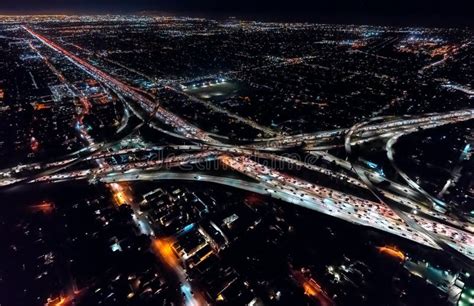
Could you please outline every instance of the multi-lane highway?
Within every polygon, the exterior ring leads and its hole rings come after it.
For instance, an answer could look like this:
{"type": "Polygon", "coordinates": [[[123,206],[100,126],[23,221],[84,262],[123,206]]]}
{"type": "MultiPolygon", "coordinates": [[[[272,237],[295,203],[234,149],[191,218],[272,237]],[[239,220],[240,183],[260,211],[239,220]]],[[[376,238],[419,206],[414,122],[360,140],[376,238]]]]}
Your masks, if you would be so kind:
{"type": "MultiPolygon", "coordinates": [[[[439,248],[432,240],[418,233],[405,224],[390,208],[379,203],[363,199],[328,188],[316,185],[281,173],[257,163],[245,157],[231,158],[222,155],[220,159],[234,169],[247,175],[267,185],[270,193],[275,197],[292,203],[355,223],[380,229],[432,247],[439,248]]],[[[455,228],[412,214],[406,214],[422,226],[449,241],[456,249],[474,260],[474,235],[464,230],[455,228]]]]}
{"type": "MultiPolygon", "coordinates": [[[[284,174],[254,161],[246,155],[253,149],[267,149],[273,147],[289,147],[303,143],[316,142],[320,139],[343,137],[347,130],[339,130],[312,134],[261,140],[253,145],[242,148],[223,144],[210,134],[189,123],[160,106],[146,93],[139,89],[127,85],[66,50],[42,35],[24,26],[27,32],[47,46],[68,59],[72,63],[117,93],[137,103],[142,110],[152,115],[161,122],[171,127],[176,133],[189,140],[196,140],[209,146],[230,147],[233,154],[225,153],[218,150],[187,155],[185,158],[166,162],[170,164],[177,164],[216,158],[224,165],[248,176],[263,186],[265,191],[273,197],[360,225],[368,226],[400,236],[433,248],[440,248],[436,241],[411,227],[390,208],[382,203],[371,201],[325,187],[309,183],[301,179],[284,174]]],[[[389,138],[398,133],[412,132],[422,128],[431,128],[474,118],[474,110],[464,110],[445,114],[433,114],[412,118],[396,118],[372,125],[363,126],[352,131],[356,143],[375,138],[389,138]]],[[[412,213],[406,213],[407,218],[446,243],[451,247],[469,258],[474,259],[474,236],[467,229],[459,228],[412,213]]],[[[89,173],[85,170],[77,171],[70,175],[83,178],[92,175],[114,175],[118,172],[152,169],[164,161],[148,161],[116,166],[103,167],[89,173]]],[[[60,173],[36,179],[34,181],[50,181],[61,179],[60,173]]]]}

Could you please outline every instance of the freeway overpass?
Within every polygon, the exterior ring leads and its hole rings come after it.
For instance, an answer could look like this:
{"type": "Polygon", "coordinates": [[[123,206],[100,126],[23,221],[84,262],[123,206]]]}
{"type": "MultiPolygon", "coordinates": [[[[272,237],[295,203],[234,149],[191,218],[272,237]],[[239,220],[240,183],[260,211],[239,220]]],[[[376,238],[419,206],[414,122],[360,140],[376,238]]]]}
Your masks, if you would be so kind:
{"type": "MultiPolygon", "coordinates": [[[[389,207],[381,203],[373,202],[328,188],[309,183],[301,179],[289,176],[259,164],[245,156],[235,156],[223,154],[217,157],[222,164],[246,175],[263,184],[268,192],[273,197],[354,223],[379,229],[434,248],[440,248],[439,244],[424,233],[414,230],[389,207]]],[[[138,103],[143,110],[170,127],[187,139],[194,140],[213,145],[223,145],[210,135],[156,104],[147,94],[120,81],[66,50],[50,40],[26,27],[23,27],[27,32],[47,46],[62,55],[75,65],[120,95],[127,97],[138,103]]],[[[388,136],[397,131],[404,130],[408,124],[411,131],[420,127],[433,127],[449,123],[456,122],[458,117],[464,120],[472,119],[473,111],[469,110],[445,115],[434,115],[428,118],[409,119],[384,123],[377,125],[361,128],[361,137],[369,135],[388,136]]],[[[426,231],[431,233],[468,258],[474,259],[474,238],[472,234],[462,230],[407,213],[408,218],[426,231]]],[[[284,145],[291,144],[291,140],[283,141],[284,145]]],[[[307,141],[303,138],[298,140],[307,141]]]]}

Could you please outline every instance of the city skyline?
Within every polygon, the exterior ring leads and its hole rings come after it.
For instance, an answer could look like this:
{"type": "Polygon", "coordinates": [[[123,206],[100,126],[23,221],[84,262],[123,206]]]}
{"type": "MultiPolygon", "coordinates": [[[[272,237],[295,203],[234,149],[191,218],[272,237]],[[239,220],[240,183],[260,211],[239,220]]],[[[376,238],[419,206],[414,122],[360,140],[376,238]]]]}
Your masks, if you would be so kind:
{"type": "Polygon", "coordinates": [[[105,0],[94,1],[90,0],[68,1],[47,0],[42,2],[27,0],[16,1],[10,0],[0,2],[0,13],[9,14],[53,14],[57,13],[76,14],[89,14],[93,13],[104,14],[112,13],[129,14],[150,14],[187,15],[199,17],[222,18],[233,16],[245,19],[254,19],[274,21],[292,21],[342,23],[373,24],[425,26],[472,26],[473,22],[469,12],[473,7],[468,2],[461,0],[455,0],[450,2],[421,0],[413,1],[404,0],[387,3],[374,0],[356,0],[316,1],[297,0],[290,2],[281,0],[277,1],[254,1],[246,0],[233,3],[224,1],[206,0],[197,2],[193,1],[155,1],[151,0],[121,1],[120,2],[105,0]]]}

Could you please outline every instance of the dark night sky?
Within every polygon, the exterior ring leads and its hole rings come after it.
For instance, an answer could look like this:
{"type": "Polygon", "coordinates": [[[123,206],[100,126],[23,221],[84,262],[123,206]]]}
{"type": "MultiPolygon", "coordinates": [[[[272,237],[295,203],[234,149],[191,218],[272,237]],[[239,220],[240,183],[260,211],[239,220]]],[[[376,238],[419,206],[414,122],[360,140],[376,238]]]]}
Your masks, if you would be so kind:
{"type": "Polygon", "coordinates": [[[231,16],[263,19],[284,20],[300,20],[330,22],[343,22],[396,24],[459,25],[473,25],[474,21],[473,0],[330,0],[237,0],[231,1],[219,0],[89,0],[0,0],[0,12],[7,13],[30,13],[39,12],[46,13],[59,12],[82,13],[124,13],[151,10],[175,13],[203,15],[220,17],[231,16]]]}

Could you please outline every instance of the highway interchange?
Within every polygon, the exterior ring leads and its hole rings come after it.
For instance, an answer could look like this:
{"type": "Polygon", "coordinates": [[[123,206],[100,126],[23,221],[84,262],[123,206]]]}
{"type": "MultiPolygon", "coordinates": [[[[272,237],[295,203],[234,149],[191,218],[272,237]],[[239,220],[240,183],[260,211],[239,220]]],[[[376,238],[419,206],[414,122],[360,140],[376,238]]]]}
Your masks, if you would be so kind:
{"type": "MultiPolygon", "coordinates": [[[[145,148],[124,148],[113,152],[111,148],[130,136],[132,132],[124,133],[109,143],[89,143],[88,147],[55,161],[18,166],[0,171],[0,186],[4,188],[23,183],[54,182],[83,179],[112,183],[124,181],[153,180],[186,180],[216,183],[263,194],[359,225],[375,228],[413,241],[429,247],[446,250],[445,245],[456,251],[461,258],[470,264],[474,258],[474,229],[472,224],[446,214],[445,203],[431,196],[409,178],[402,175],[409,187],[391,181],[388,188],[374,187],[373,183],[377,183],[387,179],[375,171],[358,165],[355,170],[353,162],[337,158],[323,150],[329,146],[350,146],[380,139],[387,141],[386,149],[390,162],[394,160],[393,144],[401,137],[417,131],[474,119],[474,110],[463,110],[440,114],[427,114],[415,117],[397,118],[375,118],[369,122],[358,124],[350,128],[306,134],[290,135],[255,140],[251,143],[235,145],[225,143],[213,135],[202,130],[162,107],[146,92],[130,86],[99,69],[27,27],[23,27],[32,37],[66,58],[72,63],[117,94],[138,105],[140,110],[170,128],[166,133],[190,141],[193,145],[167,146],[153,146],[145,148]],[[403,217],[383,201],[371,201],[350,194],[314,184],[271,168],[255,161],[254,157],[279,161],[298,166],[335,178],[363,189],[377,189],[378,193],[403,207],[403,217]],[[246,180],[229,177],[170,171],[170,169],[186,165],[214,161],[218,161],[223,167],[239,172],[250,179],[246,180]],[[357,176],[351,177],[346,174],[316,166],[305,162],[276,154],[295,147],[299,147],[310,153],[332,162],[357,176]],[[115,165],[106,164],[103,160],[107,157],[146,152],[159,152],[166,148],[190,152],[158,160],[138,161],[115,165]],[[99,164],[97,168],[63,172],[69,167],[80,162],[94,160],[99,164]],[[22,172],[35,174],[21,177],[22,172]],[[361,171],[366,179],[359,176],[361,171]]],[[[144,119],[134,106],[127,105],[132,111],[151,127],[158,127],[150,120],[144,119]]]]}

